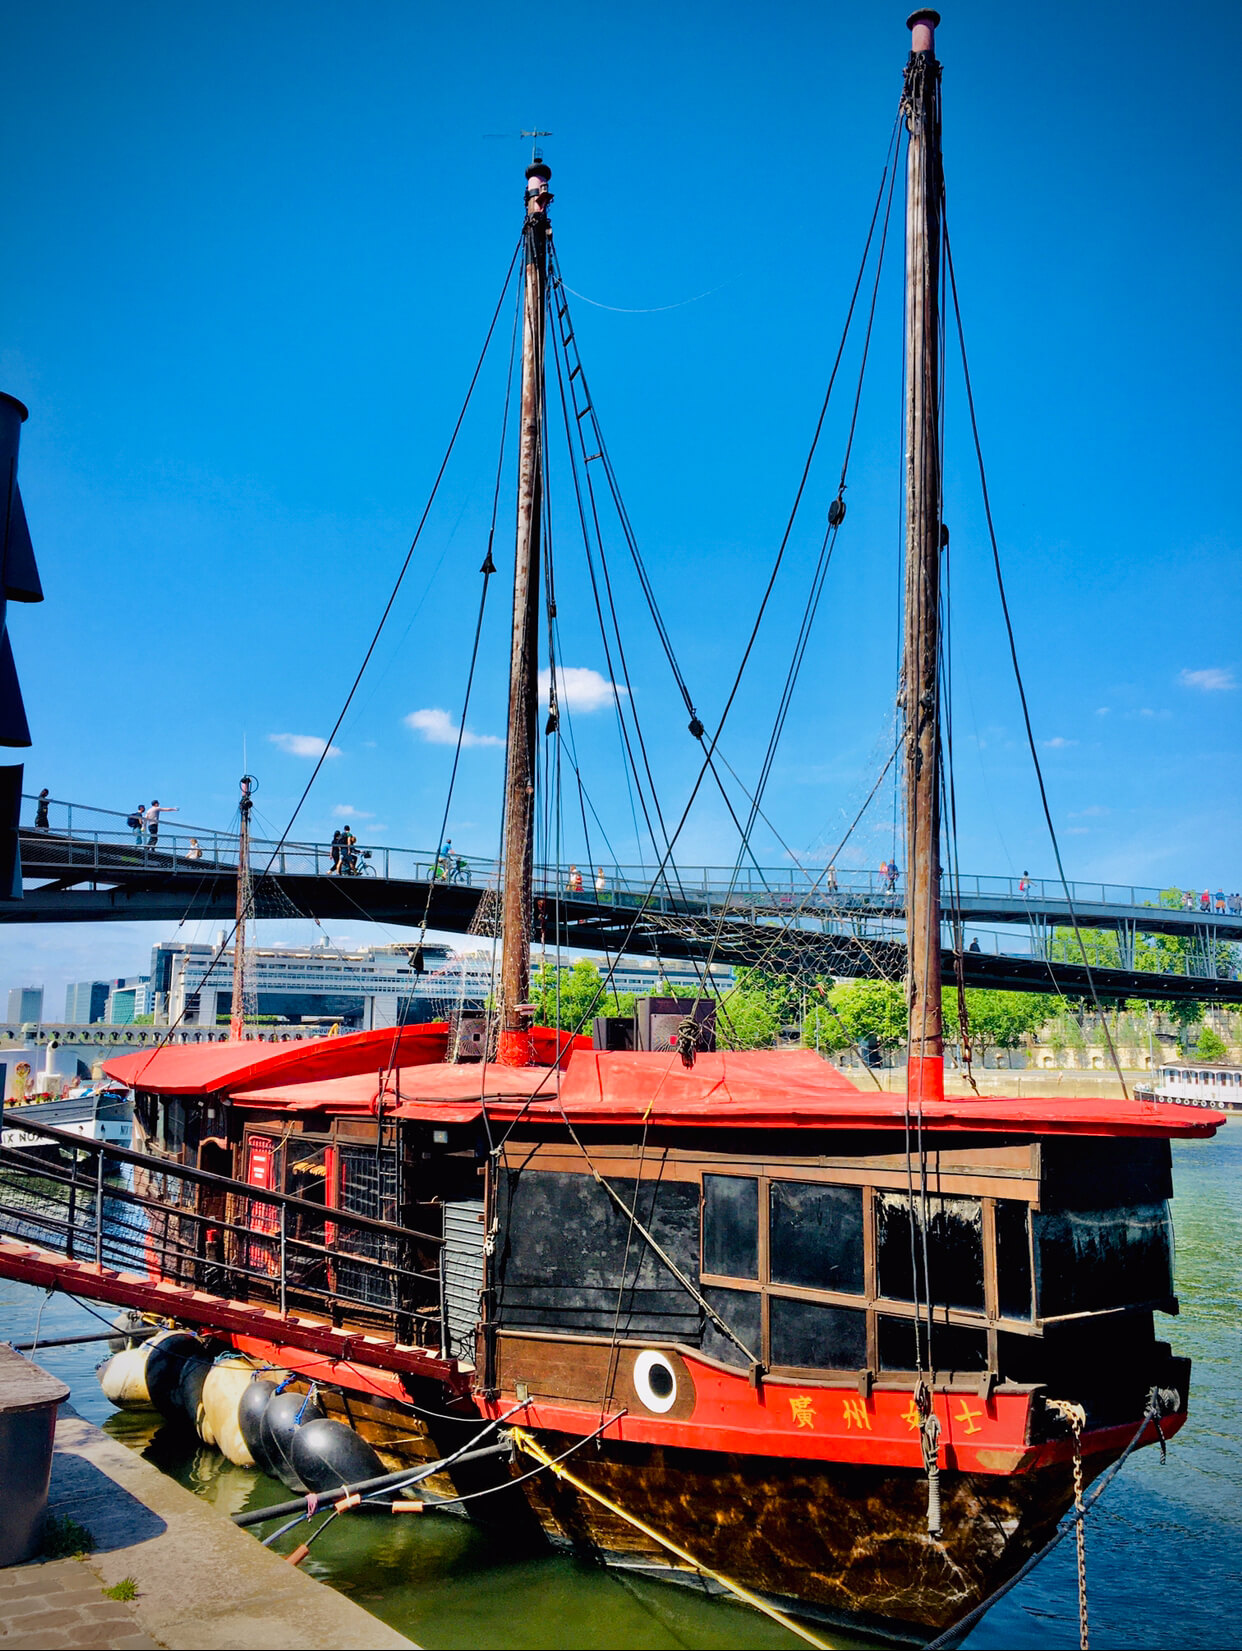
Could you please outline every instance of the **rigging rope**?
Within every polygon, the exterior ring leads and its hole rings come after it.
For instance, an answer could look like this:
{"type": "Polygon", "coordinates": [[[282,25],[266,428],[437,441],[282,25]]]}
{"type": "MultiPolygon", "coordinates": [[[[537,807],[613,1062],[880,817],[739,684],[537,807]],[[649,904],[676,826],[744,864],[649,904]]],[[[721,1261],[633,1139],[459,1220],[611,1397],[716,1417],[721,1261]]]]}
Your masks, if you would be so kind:
{"type": "Polygon", "coordinates": [[[1072,926],[1084,963],[1089,988],[1124,1098],[1130,1097],[1116,1046],[1101,1006],[1092,969],[1064,869],[1060,847],[1052,816],[1016,648],[1016,641],[1005,588],[979,432],[948,228],[942,181],[941,211],[943,226],[943,239],[970,423],[997,586],[1031,759],[1034,767],[1043,812],[1072,926]]]}

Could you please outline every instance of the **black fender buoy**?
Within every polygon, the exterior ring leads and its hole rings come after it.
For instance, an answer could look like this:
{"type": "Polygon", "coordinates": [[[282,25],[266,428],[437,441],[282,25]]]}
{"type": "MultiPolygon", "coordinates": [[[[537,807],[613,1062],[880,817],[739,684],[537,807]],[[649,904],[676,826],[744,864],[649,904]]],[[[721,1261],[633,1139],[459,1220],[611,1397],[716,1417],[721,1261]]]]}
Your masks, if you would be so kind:
{"type": "Polygon", "coordinates": [[[306,1492],[310,1487],[303,1483],[293,1466],[290,1453],[294,1433],[300,1425],[324,1418],[325,1410],[313,1394],[289,1391],[272,1398],[265,1409],[261,1424],[261,1441],[272,1464],[274,1473],[290,1488],[298,1492],[306,1492]]]}
{"type": "Polygon", "coordinates": [[[202,1358],[190,1357],[183,1363],[181,1375],[174,1392],[174,1401],[179,1418],[184,1418],[196,1431],[200,1431],[202,1393],[205,1380],[212,1366],[211,1355],[202,1358]]]}
{"type": "Polygon", "coordinates": [[[152,1340],[146,1364],[147,1388],[152,1404],[168,1421],[190,1420],[180,1404],[180,1392],[187,1365],[202,1363],[205,1371],[210,1366],[211,1356],[206,1342],[197,1336],[186,1332],[176,1332],[152,1340]]]}
{"type": "Polygon", "coordinates": [[[338,1491],[346,1486],[383,1475],[386,1470],[375,1450],[352,1428],[340,1421],[325,1418],[304,1422],[293,1434],[289,1449],[291,1467],[310,1491],[321,1494],[338,1491]]]}
{"type": "Polygon", "coordinates": [[[269,1379],[255,1379],[248,1384],[240,1398],[238,1410],[238,1425],[245,1444],[259,1469],[272,1477],[278,1477],[275,1463],[271,1458],[264,1438],[262,1424],[267,1407],[277,1392],[279,1383],[269,1379]]]}

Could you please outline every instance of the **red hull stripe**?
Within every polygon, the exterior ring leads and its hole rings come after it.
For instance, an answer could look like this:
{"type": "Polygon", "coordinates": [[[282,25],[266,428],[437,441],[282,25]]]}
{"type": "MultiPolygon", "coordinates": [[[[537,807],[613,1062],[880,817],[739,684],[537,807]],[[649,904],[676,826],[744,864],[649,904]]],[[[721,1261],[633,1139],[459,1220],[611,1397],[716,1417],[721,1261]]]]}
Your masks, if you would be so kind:
{"type": "MultiPolygon", "coordinates": [[[[692,1412],[678,1419],[643,1410],[635,1403],[609,1432],[609,1437],[640,1443],[788,1459],[922,1469],[919,1417],[910,1390],[876,1389],[865,1398],[855,1386],[762,1384],[757,1390],[745,1376],[723,1372],[678,1350],[694,1389],[692,1412]]],[[[941,1461],[948,1469],[991,1474],[1018,1473],[1071,1457],[1070,1438],[1029,1445],[1031,1395],[996,1393],[987,1401],[966,1390],[935,1395],[935,1410],[941,1421],[941,1461]]],[[[588,1434],[600,1425],[601,1402],[583,1404],[534,1396],[527,1414],[527,1427],[571,1434],[588,1434]]],[[[1134,1424],[1089,1432],[1083,1439],[1087,1453],[1127,1442],[1134,1424]]],[[[504,1395],[480,1407],[493,1418],[514,1402],[514,1396],[504,1395]]],[[[1185,1413],[1163,1423],[1167,1435],[1177,1430],[1185,1413]]]]}

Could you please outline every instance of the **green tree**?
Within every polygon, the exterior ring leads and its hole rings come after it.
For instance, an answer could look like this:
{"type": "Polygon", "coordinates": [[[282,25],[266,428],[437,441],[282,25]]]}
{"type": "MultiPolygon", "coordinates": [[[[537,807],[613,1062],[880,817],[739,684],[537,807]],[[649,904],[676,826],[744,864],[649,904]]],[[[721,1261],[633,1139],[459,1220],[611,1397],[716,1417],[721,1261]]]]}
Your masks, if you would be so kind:
{"type": "Polygon", "coordinates": [[[717,1013],[717,1042],[722,1047],[732,1049],[770,1048],[774,1045],[781,1027],[800,1016],[797,987],[787,980],[765,974],[758,969],[740,968],[735,973],[734,985],[720,1000],[717,1013]]]}
{"type": "Polygon", "coordinates": [[[856,1045],[871,1040],[876,1048],[887,1050],[905,1041],[908,1034],[908,1012],[904,985],[880,980],[865,980],[835,987],[829,995],[829,1000],[848,1039],[856,1045]]]}
{"type": "Polygon", "coordinates": [[[1173,1023],[1176,1029],[1178,1054],[1184,1057],[1195,1040],[1194,1035],[1202,1021],[1204,1005],[1200,1000],[1186,999],[1172,1001],[1159,1006],[1173,1023]]]}
{"type": "Polygon", "coordinates": [[[633,993],[620,994],[606,989],[598,966],[582,958],[570,968],[557,968],[554,964],[543,963],[532,974],[531,1001],[537,1005],[536,1019],[538,1024],[590,1034],[592,1020],[597,1016],[617,1017],[634,1014],[635,997],[633,993]]]}
{"type": "Polygon", "coordinates": [[[1205,1026],[1200,1034],[1195,1050],[1196,1059],[1203,1061],[1219,1061],[1227,1058],[1228,1052],[1226,1044],[1211,1027],[1205,1026]]]}
{"type": "MultiPolygon", "coordinates": [[[[1056,1009],[1056,999],[1046,994],[968,988],[965,992],[968,1031],[973,1051],[982,1061],[991,1050],[1017,1048],[1024,1037],[1039,1032],[1053,1016],[1056,1009]]],[[[959,1022],[957,991],[946,989],[943,994],[943,1010],[945,1038],[951,1041],[960,1041],[961,1033],[959,1022]]]]}

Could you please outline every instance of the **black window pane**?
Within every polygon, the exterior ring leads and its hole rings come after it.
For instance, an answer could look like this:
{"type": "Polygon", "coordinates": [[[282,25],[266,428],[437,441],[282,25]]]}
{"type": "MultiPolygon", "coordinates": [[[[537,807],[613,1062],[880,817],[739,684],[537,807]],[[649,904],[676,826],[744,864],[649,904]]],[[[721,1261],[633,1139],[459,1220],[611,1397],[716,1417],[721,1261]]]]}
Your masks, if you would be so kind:
{"type": "Polygon", "coordinates": [[[927,1348],[927,1328],[925,1322],[917,1325],[914,1320],[880,1317],[877,1322],[878,1364],[882,1372],[899,1371],[903,1372],[931,1368],[938,1372],[979,1372],[987,1369],[987,1331],[952,1325],[933,1324],[930,1360],[927,1348]],[[921,1343],[916,1353],[916,1335],[921,1343]]]}
{"type": "Polygon", "coordinates": [[[1025,1201],[998,1199],[995,1204],[995,1217],[999,1310],[1002,1317],[1029,1319],[1032,1315],[1032,1291],[1028,1207],[1025,1201]]]}
{"type": "MultiPolygon", "coordinates": [[[[762,1359],[761,1296],[759,1292],[736,1291],[710,1285],[703,1287],[702,1294],[756,1361],[762,1359]]],[[[705,1316],[701,1346],[702,1352],[724,1363],[747,1368],[752,1359],[739,1348],[734,1340],[720,1331],[712,1321],[705,1316]]]]}
{"type": "Polygon", "coordinates": [[[1104,1309],[1166,1299],[1172,1292],[1172,1227],[1167,1200],[1156,1203],[1090,1211],[1037,1212],[1033,1215],[1038,1305],[1042,1316],[1104,1309]]]}
{"type": "Polygon", "coordinates": [[[857,1370],[866,1367],[866,1313],[862,1310],[787,1299],[773,1295],[769,1299],[772,1366],[840,1370],[857,1370]]]}
{"type": "Polygon", "coordinates": [[[702,1270],[706,1273],[753,1280],[758,1280],[758,1180],[751,1178],[729,1176],[705,1175],[703,1179],[703,1247],[702,1270]]]}
{"type": "Polygon", "coordinates": [[[861,1294],[864,1289],[862,1188],[793,1182],[773,1182],[770,1188],[770,1277],[773,1282],[818,1289],[861,1294]]]}
{"type": "MultiPolygon", "coordinates": [[[[935,1305],[982,1311],[984,1307],[982,1208],[980,1199],[930,1196],[927,1200],[926,1254],[931,1276],[930,1301],[935,1305]]],[[[915,1301],[914,1283],[917,1278],[919,1300],[929,1299],[924,1272],[924,1233],[921,1219],[916,1216],[912,1243],[909,1197],[905,1194],[884,1192],[876,1195],[879,1293],[896,1300],[915,1301]]],[[[924,1200],[915,1195],[916,1212],[920,1211],[924,1200]]]]}

